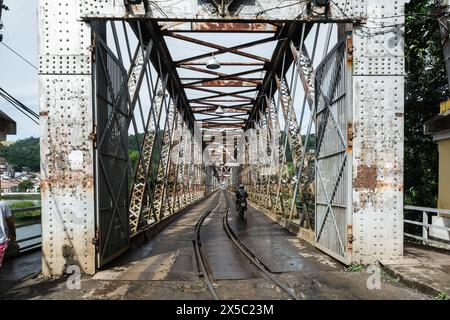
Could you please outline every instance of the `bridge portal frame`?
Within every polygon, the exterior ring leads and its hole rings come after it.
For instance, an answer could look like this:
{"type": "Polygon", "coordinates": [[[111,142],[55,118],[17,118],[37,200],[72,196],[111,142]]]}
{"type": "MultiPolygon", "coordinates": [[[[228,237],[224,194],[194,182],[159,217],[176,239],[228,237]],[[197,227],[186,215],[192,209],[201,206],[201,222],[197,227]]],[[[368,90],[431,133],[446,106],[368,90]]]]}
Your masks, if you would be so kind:
{"type": "MultiPolygon", "coordinates": [[[[329,8],[315,7],[308,1],[300,3],[296,1],[280,7],[278,1],[224,1],[222,6],[215,6],[215,1],[183,0],[183,6],[174,6],[164,9],[147,0],[135,5],[126,5],[120,1],[66,0],[39,0],[39,77],[42,177],[43,274],[63,274],[70,265],[77,265],[84,273],[93,274],[99,266],[98,255],[97,177],[95,91],[99,85],[95,80],[97,58],[95,54],[95,24],[113,20],[127,21],[136,28],[141,24],[147,26],[146,35],[149,41],[143,45],[141,58],[146,56],[148,45],[158,43],[157,57],[166,63],[170,62],[158,29],[153,27],[157,21],[163,22],[163,27],[189,32],[202,31],[216,31],[222,22],[260,32],[272,30],[274,26],[289,22],[314,23],[340,23],[346,25],[346,31],[340,34],[347,37],[348,64],[351,68],[352,116],[346,133],[351,151],[351,191],[348,195],[351,218],[348,224],[346,249],[352,254],[347,263],[354,261],[370,263],[380,260],[401,258],[403,251],[403,125],[404,61],[403,38],[404,6],[409,0],[331,0],[329,8]]],[[[179,81],[170,64],[159,64],[159,75],[180,115],[192,134],[180,154],[194,156],[195,152],[191,110],[181,91],[177,93],[179,81]]],[[[203,168],[197,165],[181,165],[179,171],[197,178],[193,183],[175,186],[171,193],[182,190],[182,196],[169,201],[188,204],[201,196],[200,184],[203,168]]],[[[314,98],[313,74],[304,72],[305,68],[313,71],[312,66],[302,65],[309,58],[300,46],[298,66],[309,104],[314,98]]],[[[272,104],[270,98],[252,109],[250,116],[255,123],[271,112],[271,108],[260,108],[272,104]]],[[[273,75],[267,91],[275,91],[283,85],[284,79],[273,75]]],[[[142,78],[138,76],[136,81],[129,83],[130,94],[127,104],[137,103],[133,96],[132,88],[141,86],[142,78]]],[[[258,184],[258,193],[267,192],[270,180],[253,178],[258,184]]],[[[142,65],[136,63],[130,72],[139,76],[142,65]]],[[[289,214],[282,219],[289,223],[289,214]]]]}

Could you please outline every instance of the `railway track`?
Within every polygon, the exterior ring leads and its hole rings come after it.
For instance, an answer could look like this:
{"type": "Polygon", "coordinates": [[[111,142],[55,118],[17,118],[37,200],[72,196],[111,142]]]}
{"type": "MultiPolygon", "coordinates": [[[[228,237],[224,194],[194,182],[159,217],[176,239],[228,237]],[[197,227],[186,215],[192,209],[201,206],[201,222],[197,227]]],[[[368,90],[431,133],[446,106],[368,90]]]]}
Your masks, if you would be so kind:
{"type": "MultiPolygon", "coordinates": [[[[266,267],[244,244],[236,235],[230,226],[228,221],[229,207],[228,196],[224,194],[226,204],[226,208],[222,218],[223,230],[234,245],[261,273],[264,277],[273,283],[283,291],[289,295],[292,299],[297,300],[299,299],[288,285],[274,276],[266,267]]],[[[210,292],[215,300],[221,300],[213,284],[213,276],[205,255],[202,249],[200,235],[203,222],[214,210],[219,204],[221,196],[221,192],[219,192],[214,199],[211,204],[196,224],[194,238],[194,245],[197,263],[199,270],[199,274],[203,276],[210,292]]]]}
{"type": "Polygon", "coordinates": [[[236,235],[232,229],[229,225],[228,218],[229,208],[229,204],[226,193],[225,198],[227,203],[227,207],[223,219],[223,227],[227,235],[232,241],[242,254],[246,256],[261,272],[265,276],[272,282],[285,292],[292,298],[295,300],[298,300],[298,298],[290,287],[285,283],[276,278],[266,267],[265,265],[261,263],[259,259],[250,251],[236,235]]]}
{"type": "Polygon", "coordinates": [[[217,206],[219,202],[220,192],[215,197],[211,204],[195,225],[195,230],[193,244],[194,242],[195,255],[197,263],[199,270],[199,274],[204,278],[208,288],[215,300],[219,300],[220,299],[213,285],[212,278],[213,280],[212,274],[209,267],[207,263],[206,257],[203,251],[202,246],[200,234],[201,234],[201,228],[204,221],[211,213],[217,206]]]}

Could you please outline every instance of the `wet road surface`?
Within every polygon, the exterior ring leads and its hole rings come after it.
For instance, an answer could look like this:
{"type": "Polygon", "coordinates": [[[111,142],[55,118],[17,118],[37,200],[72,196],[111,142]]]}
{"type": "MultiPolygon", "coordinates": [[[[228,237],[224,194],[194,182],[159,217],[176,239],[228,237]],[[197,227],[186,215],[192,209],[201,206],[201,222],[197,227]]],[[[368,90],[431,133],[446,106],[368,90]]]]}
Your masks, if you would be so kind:
{"type": "MultiPolygon", "coordinates": [[[[219,296],[223,299],[288,299],[288,295],[262,275],[234,245],[224,232],[222,219],[226,207],[225,194],[227,194],[229,206],[229,224],[236,235],[249,250],[279,279],[290,286],[301,299],[429,299],[430,297],[388,279],[383,279],[382,290],[370,290],[367,286],[367,279],[372,275],[365,272],[346,272],[344,266],[286,230],[250,206],[244,217],[240,217],[235,213],[234,196],[230,193],[220,192],[222,197],[218,205],[204,222],[201,232],[202,246],[219,296]]],[[[0,299],[213,299],[203,279],[199,275],[193,245],[195,225],[214,199],[214,195],[203,200],[188,210],[158,234],[141,246],[126,253],[93,277],[83,276],[80,290],[67,290],[65,277],[52,279],[40,278],[17,282],[0,280],[0,299]]]]}

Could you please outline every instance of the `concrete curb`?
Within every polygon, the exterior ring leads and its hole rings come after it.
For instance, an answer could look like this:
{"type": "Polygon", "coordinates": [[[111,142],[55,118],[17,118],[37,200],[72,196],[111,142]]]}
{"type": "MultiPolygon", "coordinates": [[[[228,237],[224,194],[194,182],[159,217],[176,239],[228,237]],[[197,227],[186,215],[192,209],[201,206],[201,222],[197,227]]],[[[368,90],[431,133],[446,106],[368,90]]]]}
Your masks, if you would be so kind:
{"type": "Polygon", "coordinates": [[[405,275],[390,268],[389,265],[385,265],[380,261],[379,260],[379,264],[384,271],[388,274],[393,277],[399,278],[400,282],[404,284],[410,288],[415,289],[425,294],[436,296],[442,292],[441,290],[429,284],[417,281],[415,278],[406,276],[405,275]]]}

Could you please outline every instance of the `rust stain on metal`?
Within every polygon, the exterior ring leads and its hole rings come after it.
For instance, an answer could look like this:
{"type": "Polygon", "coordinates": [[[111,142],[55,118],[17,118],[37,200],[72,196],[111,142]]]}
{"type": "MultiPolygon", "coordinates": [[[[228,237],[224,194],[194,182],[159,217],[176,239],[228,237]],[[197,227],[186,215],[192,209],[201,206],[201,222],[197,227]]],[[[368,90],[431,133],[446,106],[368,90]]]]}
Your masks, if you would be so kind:
{"type": "Polygon", "coordinates": [[[75,192],[77,186],[81,186],[85,189],[93,189],[94,185],[94,181],[92,176],[90,176],[83,174],[78,174],[71,172],[63,172],[56,174],[54,174],[50,177],[46,179],[42,179],[40,183],[40,188],[42,193],[46,191],[51,189],[52,187],[56,187],[73,188],[73,192],[75,192]]]}
{"type": "Polygon", "coordinates": [[[395,116],[398,117],[403,117],[404,115],[404,113],[395,113],[395,116]]]}
{"type": "Polygon", "coordinates": [[[247,23],[225,22],[201,22],[197,23],[194,23],[192,29],[199,31],[232,31],[236,32],[253,31],[276,31],[276,26],[266,23],[247,23]]]}
{"type": "Polygon", "coordinates": [[[41,111],[39,112],[39,116],[42,116],[40,117],[44,116],[48,116],[49,112],[47,111],[41,111]]]}
{"type": "Polygon", "coordinates": [[[347,251],[350,252],[352,251],[352,244],[354,239],[353,236],[352,225],[347,225],[347,251]]]}
{"type": "Polygon", "coordinates": [[[348,38],[347,36],[347,63],[350,65],[354,64],[353,63],[353,39],[350,35],[348,38]]]}
{"type": "MultiPolygon", "coordinates": [[[[240,80],[210,80],[202,82],[201,86],[206,87],[253,87],[258,85],[256,84],[260,84],[263,82],[260,80],[255,80],[251,82],[244,81],[240,80]]],[[[189,88],[189,84],[185,87],[189,88]]]]}
{"type": "Polygon", "coordinates": [[[350,123],[348,123],[347,126],[347,134],[348,146],[347,148],[350,153],[352,151],[353,143],[353,125],[350,123]]]}
{"type": "Polygon", "coordinates": [[[374,190],[377,186],[377,168],[376,166],[372,166],[360,165],[357,169],[357,176],[355,180],[354,179],[354,184],[355,188],[360,189],[370,189],[374,190]]]}

